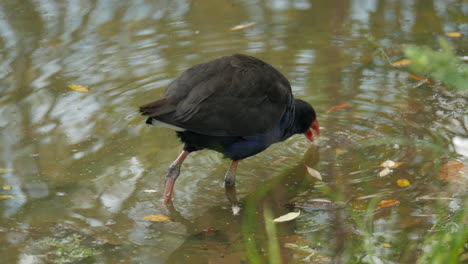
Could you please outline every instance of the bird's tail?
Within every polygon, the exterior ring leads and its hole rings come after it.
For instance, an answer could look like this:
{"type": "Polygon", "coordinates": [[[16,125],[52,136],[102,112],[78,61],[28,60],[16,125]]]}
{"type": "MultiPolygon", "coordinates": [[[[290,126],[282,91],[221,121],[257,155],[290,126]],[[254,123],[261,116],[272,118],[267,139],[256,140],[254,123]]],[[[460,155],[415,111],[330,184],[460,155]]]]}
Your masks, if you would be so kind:
{"type": "Polygon", "coordinates": [[[175,110],[175,106],[170,103],[170,99],[169,97],[165,97],[156,101],[140,106],[139,111],[140,111],[142,115],[153,117],[172,112],[175,110]]]}

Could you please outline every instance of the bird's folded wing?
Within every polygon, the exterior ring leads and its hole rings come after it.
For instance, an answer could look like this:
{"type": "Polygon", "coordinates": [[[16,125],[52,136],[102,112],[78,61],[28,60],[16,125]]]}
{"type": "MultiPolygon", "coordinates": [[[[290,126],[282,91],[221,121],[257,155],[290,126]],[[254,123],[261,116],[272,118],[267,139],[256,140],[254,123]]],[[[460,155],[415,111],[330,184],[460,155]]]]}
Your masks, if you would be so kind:
{"type": "Polygon", "coordinates": [[[202,134],[216,136],[243,136],[266,132],[278,124],[286,108],[292,101],[291,89],[289,83],[285,77],[271,66],[255,58],[242,55],[234,55],[195,66],[186,71],[169,86],[165,93],[172,105],[176,107],[174,112],[167,113],[154,117],[163,122],[187,129],[202,134]]]}

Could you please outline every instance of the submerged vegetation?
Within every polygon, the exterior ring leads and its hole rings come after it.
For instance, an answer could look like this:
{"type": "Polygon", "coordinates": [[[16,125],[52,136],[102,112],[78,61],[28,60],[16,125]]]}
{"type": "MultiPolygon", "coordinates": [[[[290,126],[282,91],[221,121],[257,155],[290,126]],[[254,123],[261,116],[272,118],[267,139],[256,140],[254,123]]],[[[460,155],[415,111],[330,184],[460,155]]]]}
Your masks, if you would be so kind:
{"type": "Polygon", "coordinates": [[[87,261],[89,264],[95,257],[102,253],[92,246],[88,245],[83,241],[83,237],[78,234],[70,234],[62,238],[50,237],[46,237],[36,242],[38,246],[45,254],[45,259],[47,263],[57,263],[61,264],[72,263],[82,263],[82,261],[87,261]]]}

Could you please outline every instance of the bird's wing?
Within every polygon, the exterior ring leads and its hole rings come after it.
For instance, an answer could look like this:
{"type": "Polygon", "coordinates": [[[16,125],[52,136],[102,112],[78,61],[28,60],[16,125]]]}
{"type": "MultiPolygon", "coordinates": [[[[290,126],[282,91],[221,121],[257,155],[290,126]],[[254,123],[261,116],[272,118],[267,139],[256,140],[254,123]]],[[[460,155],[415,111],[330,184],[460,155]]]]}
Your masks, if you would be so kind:
{"type": "Polygon", "coordinates": [[[292,97],[290,85],[286,78],[271,66],[255,58],[243,55],[233,55],[195,66],[185,72],[168,87],[164,95],[177,106],[173,112],[154,117],[158,120],[202,134],[216,136],[243,136],[266,132],[278,124],[288,104],[291,103],[292,97]]]}

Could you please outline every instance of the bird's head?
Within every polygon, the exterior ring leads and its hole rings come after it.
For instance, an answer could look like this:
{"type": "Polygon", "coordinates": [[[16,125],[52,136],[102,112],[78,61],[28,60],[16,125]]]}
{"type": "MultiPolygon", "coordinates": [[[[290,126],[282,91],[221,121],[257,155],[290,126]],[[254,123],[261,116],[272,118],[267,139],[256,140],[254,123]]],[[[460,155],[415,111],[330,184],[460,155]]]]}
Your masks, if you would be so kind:
{"type": "Polygon", "coordinates": [[[296,124],[298,127],[299,133],[303,133],[309,141],[314,142],[314,136],[319,137],[320,133],[319,123],[316,118],[316,113],[312,106],[308,103],[299,99],[295,99],[295,116],[296,124]]]}

